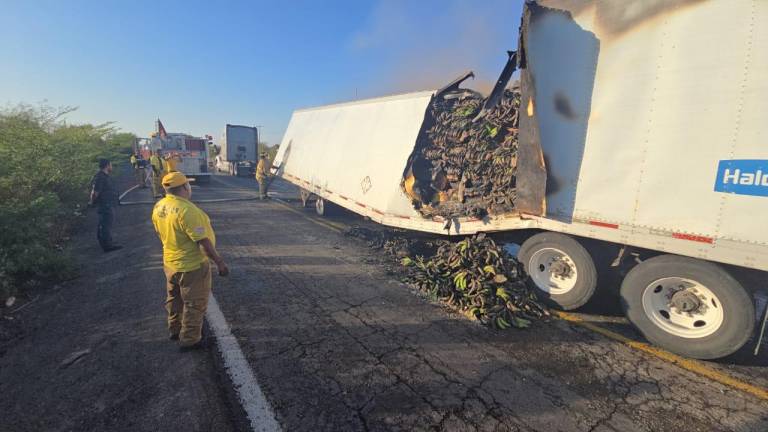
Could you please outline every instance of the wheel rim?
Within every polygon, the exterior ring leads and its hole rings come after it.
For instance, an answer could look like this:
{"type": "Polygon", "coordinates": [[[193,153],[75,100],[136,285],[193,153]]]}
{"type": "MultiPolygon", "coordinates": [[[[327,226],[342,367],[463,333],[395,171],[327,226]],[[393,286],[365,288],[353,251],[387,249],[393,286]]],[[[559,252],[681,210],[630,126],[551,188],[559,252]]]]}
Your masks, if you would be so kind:
{"type": "Polygon", "coordinates": [[[690,279],[675,277],[669,277],[656,280],[647,286],[643,292],[642,303],[645,314],[653,323],[669,333],[684,338],[701,338],[711,335],[720,328],[724,320],[724,316],[720,300],[710,289],[698,282],[690,279]]]}
{"type": "Polygon", "coordinates": [[[324,201],[322,198],[318,198],[316,201],[316,210],[319,215],[323,215],[324,213],[324,201]]]}
{"type": "Polygon", "coordinates": [[[528,268],[528,273],[538,288],[547,293],[554,295],[562,295],[574,288],[578,278],[578,272],[575,264],[570,256],[561,250],[554,248],[545,248],[537,251],[530,257],[528,268]]]}

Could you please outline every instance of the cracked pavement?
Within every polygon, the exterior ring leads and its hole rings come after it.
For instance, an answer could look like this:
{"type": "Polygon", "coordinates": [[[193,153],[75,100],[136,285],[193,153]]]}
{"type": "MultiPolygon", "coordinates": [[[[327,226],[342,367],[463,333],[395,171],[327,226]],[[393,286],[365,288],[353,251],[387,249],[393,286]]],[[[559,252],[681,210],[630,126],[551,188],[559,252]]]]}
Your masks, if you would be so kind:
{"type": "MultiPolygon", "coordinates": [[[[277,203],[241,200],[256,194],[253,179],[216,177],[210,186],[195,187],[195,200],[237,197],[240,201],[202,203],[212,219],[219,246],[232,271],[229,279],[214,279],[214,295],[284,431],[768,431],[768,403],[561,320],[535,324],[528,330],[492,331],[428,299],[398,281],[397,266],[362,242],[327,229],[277,203]]],[[[73,243],[73,253],[92,259],[84,265],[84,276],[45,293],[9,323],[22,323],[20,336],[0,343],[0,408],[4,415],[0,430],[125,430],[136,431],[178,427],[188,430],[243,430],[242,412],[230,403],[233,394],[213,350],[181,356],[166,339],[163,304],[164,288],[159,246],[148,218],[149,205],[122,207],[116,235],[127,247],[113,256],[94,253],[96,246],[90,230],[73,243]],[[91,351],[61,370],[61,360],[87,348],[91,351]]],[[[768,354],[765,349],[760,357],[735,366],[729,360],[707,364],[764,387],[768,354]]],[[[295,188],[278,180],[273,188],[283,199],[295,197],[295,188]]],[[[355,216],[340,214],[336,222],[366,223],[355,216]]]]}
{"type": "MultiPolygon", "coordinates": [[[[768,406],[766,402],[561,321],[537,324],[527,331],[490,331],[435,303],[427,301],[391,274],[379,253],[369,250],[363,243],[323,228],[273,202],[242,202],[225,207],[207,207],[213,219],[219,241],[231,262],[232,276],[215,290],[218,301],[285,430],[608,431],[768,431],[768,406]]],[[[222,178],[215,183],[245,187],[247,179],[222,178]]]]}

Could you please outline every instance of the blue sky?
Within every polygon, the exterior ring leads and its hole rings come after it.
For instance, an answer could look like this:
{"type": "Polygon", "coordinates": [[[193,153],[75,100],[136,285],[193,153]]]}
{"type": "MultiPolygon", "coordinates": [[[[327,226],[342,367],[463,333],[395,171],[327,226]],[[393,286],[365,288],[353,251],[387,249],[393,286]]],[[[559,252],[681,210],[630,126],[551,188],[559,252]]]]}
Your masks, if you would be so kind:
{"type": "Polygon", "coordinates": [[[293,109],[340,101],[438,87],[465,70],[473,69],[479,77],[474,84],[486,88],[495,80],[506,59],[505,50],[515,48],[522,4],[520,0],[477,0],[235,1],[96,1],[0,0],[0,52],[4,61],[0,71],[0,106],[47,101],[50,106],[79,106],[68,121],[100,123],[113,120],[123,130],[146,136],[153,128],[154,119],[159,117],[169,131],[219,136],[225,123],[263,126],[266,142],[279,143],[293,109]]]}

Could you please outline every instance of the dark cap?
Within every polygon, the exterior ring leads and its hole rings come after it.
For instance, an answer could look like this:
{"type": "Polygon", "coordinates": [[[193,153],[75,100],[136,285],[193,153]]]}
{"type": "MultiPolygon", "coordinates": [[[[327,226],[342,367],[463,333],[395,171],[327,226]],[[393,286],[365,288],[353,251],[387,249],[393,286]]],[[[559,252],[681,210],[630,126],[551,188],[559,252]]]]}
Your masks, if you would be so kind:
{"type": "Polygon", "coordinates": [[[110,164],[110,160],[108,159],[102,158],[98,160],[99,168],[99,169],[103,169],[109,165],[110,164]]]}

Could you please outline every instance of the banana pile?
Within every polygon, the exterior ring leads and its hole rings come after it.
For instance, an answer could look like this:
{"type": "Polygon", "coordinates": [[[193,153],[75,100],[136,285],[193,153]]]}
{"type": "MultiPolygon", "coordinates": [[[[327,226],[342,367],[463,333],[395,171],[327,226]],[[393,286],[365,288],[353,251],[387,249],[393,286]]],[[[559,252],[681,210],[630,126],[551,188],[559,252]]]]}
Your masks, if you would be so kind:
{"type": "Polygon", "coordinates": [[[428,111],[424,130],[419,136],[402,184],[417,210],[426,217],[436,216],[451,217],[469,216],[481,218],[490,215],[507,213],[514,209],[517,159],[517,131],[520,94],[518,90],[506,89],[499,103],[478,117],[485,100],[481,94],[467,89],[460,89],[436,97],[428,111]]]}
{"type": "Polygon", "coordinates": [[[520,263],[510,256],[491,239],[483,234],[454,243],[445,241],[439,246],[435,255],[427,259],[421,256],[402,258],[401,263],[408,268],[408,281],[433,298],[439,299],[459,309],[468,316],[481,322],[486,325],[499,329],[528,327],[532,320],[549,318],[549,312],[526,284],[526,276],[520,263]]]}
{"type": "Polygon", "coordinates": [[[358,238],[366,242],[367,246],[375,250],[380,250],[397,259],[409,256],[433,254],[436,249],[435,241],[429,239],[407,235],[405,231],[389,229],[373,229],[355,225],[349,228],[345,234],[350,237],[358,238]]]}

